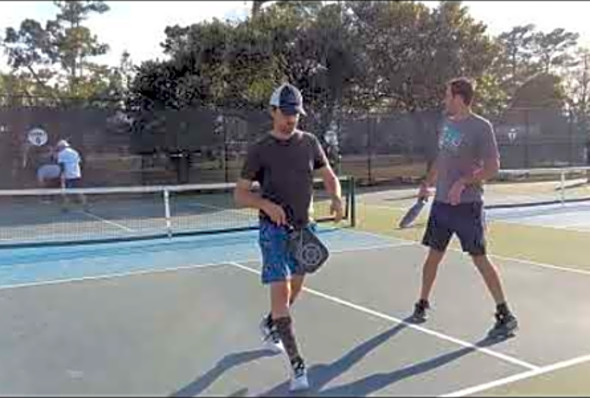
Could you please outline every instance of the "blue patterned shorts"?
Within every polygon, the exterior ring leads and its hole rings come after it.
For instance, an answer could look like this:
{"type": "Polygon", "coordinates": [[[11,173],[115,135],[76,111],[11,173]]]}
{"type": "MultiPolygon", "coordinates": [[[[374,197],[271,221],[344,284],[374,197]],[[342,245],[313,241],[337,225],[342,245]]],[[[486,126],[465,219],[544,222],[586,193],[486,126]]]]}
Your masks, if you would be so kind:
{"type": "MultiPolygon", "coordinates": [[[[265,220],[260,220],[259,243],[262,255],[262,283],[267,284],[289,280],[292,275],[303,275],[304,273],[299,268],[295,259],[288,249],[287,243],[288,241],[288,232],[286,228],[275,224],[265,220]]],[[[307,227],[315,232],[316,228],[315,224],[311,224],[307,227]]]]}

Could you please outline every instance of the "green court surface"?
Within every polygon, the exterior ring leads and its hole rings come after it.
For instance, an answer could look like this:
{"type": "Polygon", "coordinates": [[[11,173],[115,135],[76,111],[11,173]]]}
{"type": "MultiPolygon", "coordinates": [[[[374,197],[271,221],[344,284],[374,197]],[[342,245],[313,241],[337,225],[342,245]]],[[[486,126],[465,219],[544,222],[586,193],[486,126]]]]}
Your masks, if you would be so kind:
{"type": "MultiPolygon", "coordinates": [[[[502,272],[503,266],[513,267],[522,265],[522,267],[537,266],[541,269],[551,268],[575,275],[582,279],[590,278],[590,259],[588,255],[588,245],[590,241],[590,233],[582,230],[569,230],[559,226],[560,215],[550,210],[545,212],[542,217],[553,217],[556,222],[546,225],[530,225],[516,217],[507,222],[503,220],[488,220],[488,239],[490,252],[495,263],[502,272]]],[[[451,396],[590,396],[590,352],[582,352],[570,359],[542,366],[538,369],[524,372],[478,385],[469,386],[446,395],[451,396]]],[[[404,190],[403,192],[395,191],[365,192],[359,196],[357,225],[361,230],[390,236],[400,239],[417,242],[421,240],[426,225],[429,209],[425,208],[412,227],[400,230],[397,225],[407,210],[415,200],[412,196],[416,190],[404,190]]],[[[492,197],[517,193],[548,192],[547,184],[539,183],[515,188],[508,184],[494,187],[492,197]]],[[[578,217],[583,223],[588,217],[590,210],[579,210],[578,217]]],[[[459,242],[454,238],[452,245],[452,252],[460,251],[459,242]]],[[[569,325],[563,324],[563,338],[567,339],[569,325]]],[[[555,284],[555,289],[563,289],[567,290],[567,286],[555,284]]],[[[590,323],[590,320],[579,319],[580,323],[590,323]]],[[[577,191],[587,190],[587,187],[578,187],[577,191]]],[[[580,296],[580,300],[588,299],[580,296]]]]}

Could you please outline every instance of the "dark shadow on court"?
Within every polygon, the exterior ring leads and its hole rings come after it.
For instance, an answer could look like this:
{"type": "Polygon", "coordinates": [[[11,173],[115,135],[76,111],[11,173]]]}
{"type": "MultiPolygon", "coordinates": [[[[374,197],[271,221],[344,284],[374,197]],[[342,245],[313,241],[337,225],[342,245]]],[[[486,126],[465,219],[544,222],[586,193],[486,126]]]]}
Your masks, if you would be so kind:
{"type": "MultiPolygon", "coordinates": [[[[328,383],[350,369],[370,352],[408,326],[401,324],[371,339],[357,347],[343,357],[329,365],[316,365],[309,368],[308,374],[310,389],[303,393],[299,393],[295,396],[367,396],[405,379],[425,373],[444,366],[476,351],[475,348],[468,347],[453,351],[413,365],[385,373],[378,373],[347,384],[323,390],[328,383]]],[[[289,393],[289,386],[287,382],[282,384],[260,395],[263,396],[278,396],[295,395],[289,393]]],[[[485,338],[474,345],[481,348],[494,345],[507,340],[503,339],[492,340],[485,338]]]]}
{"type": "MultiPolygon", "coordinates": [[[[371,352],[408,327],[406,324],[400,324],[370,339],[359,345],[342,357],[331,364],[323,364],[311,366],[308,370],[309,383],[311,388],[306,393],[310,395],[316,395],[321,391],[322,387],[349,370],[371,352]]],[[[262,396],[282,396],[289,395],[289,383],[286,382],[262,394],[262,396]]]]}
{"type": "MultiPolygon", "coordinates": [[[[178,391],[172,394],[171,397],[193,397],[201,394],[227,372],[232,369],[263,358],[274,356],[276,355],[267,350],[254,350],[230,354],[221,359],[213,368],[190,384],[178,391]]],[[[230,396],[243,396],[247,393],[248,389],[244,388],[235,392],[230,396]]]]}

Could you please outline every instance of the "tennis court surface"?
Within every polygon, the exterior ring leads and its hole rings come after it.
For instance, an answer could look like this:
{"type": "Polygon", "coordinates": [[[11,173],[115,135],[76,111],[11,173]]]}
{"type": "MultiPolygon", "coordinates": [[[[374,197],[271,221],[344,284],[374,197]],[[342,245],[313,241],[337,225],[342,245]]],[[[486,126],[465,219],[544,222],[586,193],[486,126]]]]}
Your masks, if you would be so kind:
{"type": "MultiPolygon", "coordinates": [[[[423,220],[407,230],[397,231],[394,226],[403,212],[384,199],[395,193],[379,193],[380,205],[371,195],[359,195],[356,226],[321,223],[320,236],[333,252],[324,269],[308,278],[307,288],[293,309],[298,339],[309,368],[310,396],[535,394],[566,395],[588,395],[590,385],[586,377],[590,361],[589,314],[590,265],[584,255],[588,234],[491,219],[490,242],[513,308],[522,324],[517,337],[501,341],[489,341],[484,338],[493,321],[493,304],[469,259],[457,250],[449,251],[434,291],[432,315],[426,324],[414,325],[403,321],[409,316],[419,287],[424,249],[416,242],[423,231],[423,220]],[[531,241],[541,242],[542,250],[530,249],[531,241]]],[[[7,246],[0,250],[0,310],[4,315],[0,337],[0,395],[56,395],[275,396],[288,394],[287,373],[283,358],[262,350],[257,325],[268,306],[267,292],[260,284],[260,263],[255,230],[243,228],[231,232],[133,240],[116,240],[84,245],[7,246]]],[[[116,221],[102,215],[98,217],[125,225],[123,215],[116,221]]]]}

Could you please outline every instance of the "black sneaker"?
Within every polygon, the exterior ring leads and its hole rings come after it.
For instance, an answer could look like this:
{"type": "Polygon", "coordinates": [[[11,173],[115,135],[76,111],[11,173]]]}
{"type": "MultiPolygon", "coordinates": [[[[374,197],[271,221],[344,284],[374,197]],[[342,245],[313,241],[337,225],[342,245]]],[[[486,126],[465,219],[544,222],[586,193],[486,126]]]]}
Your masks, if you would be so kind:
{"type": "Polygon", "coordinates": [[[418,323],[422,323],[426,321],[427,319],[427,310],[430,309],[430,305],[428,301],[420,299],[415,305],[414,313],[413,314],[410,318],[412,322],[418,323]]]}
{"type": "Polygon", "coordinates": [[[497,313],[495,314],[496,322],[492,329],[488,333],[488,337],[493,339],[511,337],[518,328],[518,323],[516,318],[510,313],[497,313]]]}
{"type": "Polygon", "coordinates": [[[265,316],[262,320],[259,325],[259,329],[263,343],[264,347],[270,350],[274,353],[284,353],[285,351],[284,347],[281,340],[275,325],[273,325],[269,322],[269,318],[265,316]]]}

